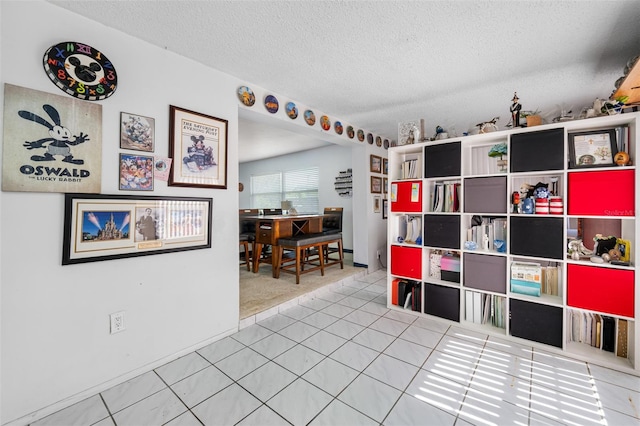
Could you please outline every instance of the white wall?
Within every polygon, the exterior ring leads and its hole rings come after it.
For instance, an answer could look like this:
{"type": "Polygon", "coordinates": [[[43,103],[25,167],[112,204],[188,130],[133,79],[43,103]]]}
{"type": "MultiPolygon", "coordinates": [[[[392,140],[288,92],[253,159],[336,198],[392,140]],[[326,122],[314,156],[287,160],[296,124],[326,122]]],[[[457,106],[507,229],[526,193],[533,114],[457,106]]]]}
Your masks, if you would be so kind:
{"type": "Polygon", "coordinates": [[[334,188],[335,179],[339,171],[344,171],[351,167],[351,149],[338,145],[333,145],[326,147],[318,148],[283,156],[274,157],[258,161],[242,163],[239,167],[239,180],[245,185],[245,189],[239,196],[239,208],[251,208],[250,201],[251,196],[250,187],[250,179],[252,175],[258,175],[271,172],[294,170],[310,167],[318,167],[320,172],[319,189],[319,203],[320,211],[315,213],[321,213],[324,207],[343,207],[343,247],[348,250],[353,248],[353,219],[352,199],[339,196],[334,188]]]}
{"type": "MultiPolygon", "coordinates": [[[[103,149],[102,194],[124,194],[118,190],[119,116],[122,111],[156,118],[156,155],[167,155],[169,104],[228,120],[228,191],[173,187],[157,181],[153,195],[211,197],[213,201],[213,236],[211,249],[65,266],[61,266],[63,211],[63,193],[0,192],[0,351],[1,369],[0,424],[25,424],[135,376],[236,331],[239,319],[237,249],[228,245],[237,238],[238,184],[238,110],[237,87],[247,83],[75,15],[44,1],[25,2],[0,1],[0,82],[66,96],[48,80],[41,61],[47,48],[62,41],[77,41],[101,49],[116,66],[119,82],[116,94],[101,102],[103,113],[103,149]],[[109,335],[109,313],[125,310],[126,332],[109,335]]],[[[368,150],[373,148],[351,143],[356,192],[353,200],[354,250],[361,253],[354,261],[375,266],[375,249],[381,245],[377,234],[385,234],[384,222],[378,227],[372,208],[368,177],[368,150]]]]}
{"type": "MultiPolygon", "coordinates": [[[[156,121],[156,155],[168,155],[168,121],[170,104],[229,120],[228,185],[233,190],[213,190],[173,187],[157,181],[153,195],[213,197],[213,236],[211,249],[75,265],[61,266],[63,210],[63,193],[0,193],[2,221],[0,227],[1,239],[2,393],[1,420],[3,424],[35,412],[38,417],[50,410],[49,406],[65,399],[70,402],[88,390],[101,390],[238,329],[239,314],[238,271],[236,245],[230,249],[229,242],[237,239],[237,121],[236,79],[77,16],[45,2],[1,2],[2,82],[65,96],[45,75],[42,59],[47,48],[62,41],[79,41],[101,49],[115,65],[120,80],[115,94],[101,103],[103,110],[103,153],[102,194],[124,194],[118,190],[119,116],[122,111],[154,117],[156,121]],[[125,310],[126,332],[109,335],[109,313],[125,310]]],[[[17,143],[8,136],[2,143],[17,143]]]]}

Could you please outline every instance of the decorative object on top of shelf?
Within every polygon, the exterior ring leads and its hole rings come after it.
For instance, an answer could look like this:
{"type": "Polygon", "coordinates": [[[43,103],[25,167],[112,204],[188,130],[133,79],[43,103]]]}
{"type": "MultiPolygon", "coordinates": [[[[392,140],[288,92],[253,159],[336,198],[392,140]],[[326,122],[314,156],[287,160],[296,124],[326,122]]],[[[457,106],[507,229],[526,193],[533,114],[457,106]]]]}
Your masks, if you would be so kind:
{"type": "Polygon", "coordinates": [[[624,166],[629,164],[630,160],[628,153],[624,152],[625,151],[620,151],[615,154],[614,158],[614,162],[619,166],[624,166]]]}
{"type": "Polygon", "coordinates": [[[398,145],[406,145],[415,143],[421,141],[424,135],[424,119],[417,119],[419,120],[414,120],[402,122],[398,123],[398,145]]]}
{"type": "Polygon", "coordinates": [[[490,120],[476,124],[476,127],[478,127],[478,133],[480,134],[493,132],[499,130],[497,124],[496,124],[500,117],[496,116],[490,120]]]}
{"type": "Polygon", "coordinates": [[[435,134],[433,138],[433,140],[437,140],[446,139],[448,138],[448,133],[442,126],[438,125],[439,126],[436,126],[435,134]]]}
{"type": "Polygon", "coordinates": [[[519,103],[519,99],[515,91],[512,100],[512,105],[510,106],[511,120],[509,127],[520,127],[520,112],[523,106],[519,103]]]}
{"type": "Polygon", "coordinates": [[[275,96],[271,95],[267,95],[264,100],[264,105],[268,112],[273,114],[277,112],[279,108],[279,102],[275,96]]]}
{"type": "Polygon", "coordinates": [[[623,76],[618,79],[615,83],[615,90],[610,97],[610,99],[620,100],[624,99],[623,103],[627,105],[636,105],[640,104],[640,55],[636,55],[629,60],[626,65],[623,72],[623,76]]]}
{"type": "Polygon", "coordinates": [[[169,138],[169,155],[173,160],[173,166],[170,171],[169,186],[178,186],[227,189],[227,165],[228,121],[171,105],[170,109],[169,138]]]}
{"type": "Polygon", "coordinates": [[[531,127],[543,124],[542,123],[542,117],[540,114],[540,110],[536,109],[535,111],[523,111],[525,110],[520,111],[520,119],[523,127],[531,127]]]}
{"type": "Polygon", "coordinates": [[[374,155],[370,155],[370,172],[375,173],[381,173],[382,171],[382,158],[379,156],[374,155]]]}
{"type": "Polygon", "coordinates": [[[154,152],[154,143],[155,121],[153,118],[121,112],[120,117],[120,122],[121,126],[120,133],[120,148],[134,150],[150,152],[154,152]]]}
{"type": "Polygon", "coordinates": [[[336,121],[334,124],[334,128],[335,132],[339,135],[342,135],[343,131],[343,126],[341,122],[340,121],[336,121]]]}
{"type": "Polygon", "coordinates": [[[328,131],[331,127],[331,123],[329,117],[326,115],[322,115],[320,119],[321,127],[323,130],[328,131]]]}
{"type": "Polygon", "coordinates": [[[489,157],[495,158],[499,157],[497,163],[500,172],[506,172],[507,170],[508,161],[504,157],[507,153],[507,143],[500,143],[493,146],[490,150],[488,154],[489,157]]]}
{"type": "Polygon", "coordinates": [[[113,95],[117,87],[117,74],[112,62],[100,51],[88,45],[76,42],[68,41],[51,46],[44,54],[43,63],[46,74],[58,88],[69,95],[83,100],[94,101],[103,100],[113,95]]]}
{"type": "Polygon", "coordinates": [[[363,130],[361,129],[360,128],[357,132],[358,139],[361,143],[362,142],[365,140],[365,135],[363,130]]]}
{"type": "Polygon", "coordinates": [[[315,124],[316,120],[314,112],[311,110],[306,110],[304,113],[304,117],[305,121],[309,126],[313,126],[315,124]]]}
{"type": "Polygon", "coordinates": [[[347,128],[347,135],[349,139],[353,139],[355,135],[355,131],[353,127],[354,126],[349,125],[347,128]]]}
{"type": "Polygon", "coordinates": [[[26,192],[101,193],[102,148],[102,104],[82,102],[72,98],[13,85],[4,84],[4,140],[2,156],[2,190],[26,192]]]}
{"type": "Polygon", "coordinates": [[[296,119],[298,116],[298,109],[294,102],[288,102],[285,106],[285,110],[288,117],[292,119],[296,119]]]}
{"type": "Polygon", "coordinates": [[[570,168],[606,167],[614,165],[614,156],[617,152],[616,134],[615,129],[605,129],[601,130],[569,133],[570,168]]]}
{"type": "Polygon", "coordinates": [[[254,105],[255,103],[255,95],[251,89],[249,87],[245,86],[240,86],[238,89],[237,94],[240,101],[246,106],[250,107],[254,105]]]}

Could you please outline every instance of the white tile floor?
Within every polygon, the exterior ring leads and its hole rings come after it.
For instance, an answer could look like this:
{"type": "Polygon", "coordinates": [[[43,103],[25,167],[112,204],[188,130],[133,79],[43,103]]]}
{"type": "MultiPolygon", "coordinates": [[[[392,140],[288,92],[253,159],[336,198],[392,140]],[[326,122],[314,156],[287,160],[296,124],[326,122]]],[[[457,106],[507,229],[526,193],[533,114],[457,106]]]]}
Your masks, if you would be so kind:
{"type": "Polygon", "coordinates": [[[235,334],[36,422],[33,426],[54,425],[283,425],[608,425],[613,426],[640,425],[640,378],[466,330],[457,326],[386,309],[385,272],[378,272],[326,292],[309,301],[245,328],[235,334]]]}

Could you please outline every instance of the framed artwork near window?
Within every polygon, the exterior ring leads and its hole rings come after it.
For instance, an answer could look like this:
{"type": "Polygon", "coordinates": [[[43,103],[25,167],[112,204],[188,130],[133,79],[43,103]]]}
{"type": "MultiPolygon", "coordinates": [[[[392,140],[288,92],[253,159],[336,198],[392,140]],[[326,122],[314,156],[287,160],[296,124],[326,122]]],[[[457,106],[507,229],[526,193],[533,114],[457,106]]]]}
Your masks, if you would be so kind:
{"type": "Polygon", "coordinates": [[[382,158],[379,156],[374,155],[370,155],[370,172],[375,173],[381,173],[382,171],[382,158]]]}

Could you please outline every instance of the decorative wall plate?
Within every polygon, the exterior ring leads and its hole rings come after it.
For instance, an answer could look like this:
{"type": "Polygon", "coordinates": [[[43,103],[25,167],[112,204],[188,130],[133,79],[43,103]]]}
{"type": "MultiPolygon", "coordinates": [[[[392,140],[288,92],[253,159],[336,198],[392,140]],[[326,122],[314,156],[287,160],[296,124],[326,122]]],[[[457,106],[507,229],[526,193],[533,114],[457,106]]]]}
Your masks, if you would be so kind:
{"type": "Polygon", "coordinates": [[[82,43],[68,41],[59,43],[50,47],[44,54],[43,63],[45,71],[53,83],[64,92],[74,97],[85,100],[94,101],[106,99],[114,93],[117,87],[117,74],[113,65],[102,52],[82,43]]]}
{"type": "Polygon", "coordinates": [[[383,145],[384,149],[388,149],[390,144],[388,139],[385,139],[383,143],[383,145]]]}
{"type": "Polygon", "coordinates": [[[334,124],[334,128],[335,132],[339,135],[342,135],[343,131],[343,126],[341,122],[340,121],[336,121],[334,124]]]}
{"type": "Polygon", "coordinates": [[[323,130],[328,131],[331,127],[331,123],[329,117],[325,115],[322,115],[321,118],[321,126],[323,130]]]}
{"type": "Polygon", "coordinates": [[[360,129],[357,132],[358,140],[361,142],[363,142],[365,138],[364,130],[360,129]]]}
{"type": "Polygon", "coordinates": [[[376,142],[376,146],[381,147],[382,145],[382,140],[380,136],[377,136],[375,140],[376,142]]]}
{"type": "Polygon", "coordinates": [[[314,125],[316,120],[314,112],[310,110],[306,110],[304,113],[304,118],[307,124],[311,126],[313,126],[314,125]]]}
{"type": "Polygon", "coordinates": [[[266,106],[267,111],[273,114],[277,112],[279,108],[279,103],[276,97],[272,95],[267,95],[265,98],[264,102],[265,108],[266,106]]]}
{"type": "Polygon", "coordinates": [[[355,132],[353,126],[348,126],[347,129],[347,135],[349,139],[353,139],[355,135],[355,132]]]}
{"type": "Polygon", "coordinates": [[[298,116],[298,110],[294,102],[289,102],[285,105],[285,109],[287,116],[288,116],[292,119],[296,119],[298,116]]]}
{"type": "Polygon", "coordinates": [[[373,135],[370,133],[368,133],[367,136],[367,141],[369,144],[373,144],[374,140],[373,135]]]}
{"type": "Polygon", "coordinates": [[[255,96],[251,89],[246,86],[242,86],[238,88],[238,92],[237,93],[240,100],[245,106],[249,106],[250,107],[254,105],[255,103],[255,96]]]}

